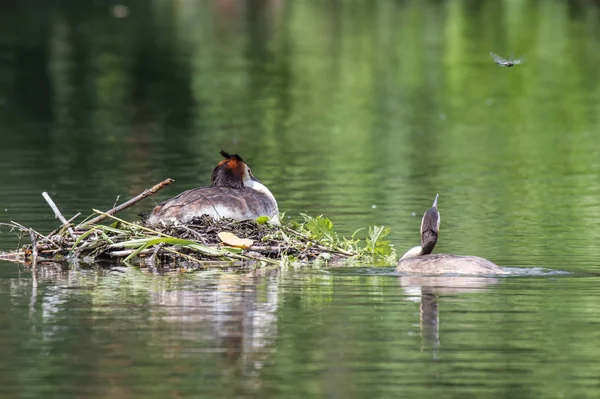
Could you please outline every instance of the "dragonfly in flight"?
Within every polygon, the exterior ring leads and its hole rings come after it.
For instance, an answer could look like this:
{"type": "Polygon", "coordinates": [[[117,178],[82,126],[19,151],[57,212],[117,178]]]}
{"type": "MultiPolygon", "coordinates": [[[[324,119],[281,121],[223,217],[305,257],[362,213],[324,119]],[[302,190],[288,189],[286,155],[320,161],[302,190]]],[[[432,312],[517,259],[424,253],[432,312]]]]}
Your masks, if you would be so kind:
{"type": "Polygon", "coordinates": [[[512,57],[508,59],[506,59],[490,51],[490,55],[493,59],[496,64],[501,67],[511,67],[523,63],[523,59],[511,59],[512,57]]]}

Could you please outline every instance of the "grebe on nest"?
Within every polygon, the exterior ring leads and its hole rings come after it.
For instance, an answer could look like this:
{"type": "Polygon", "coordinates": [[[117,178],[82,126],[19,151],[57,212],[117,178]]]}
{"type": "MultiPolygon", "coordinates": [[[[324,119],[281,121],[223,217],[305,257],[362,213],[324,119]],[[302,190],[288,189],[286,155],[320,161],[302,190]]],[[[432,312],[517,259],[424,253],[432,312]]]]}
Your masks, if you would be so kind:
{"type": "Polygon", "coordinates": [[[415,274],[431,275],[452,274],[459,274],[470,275],[485,274],[489,275],[496,274],[509,274],[498,266],[490,261],[480,257],[474,256],[464,256],[445,254],[431,254],[436,244],[438,238],[440,225],[440,214],[437,208],[438,193],[431,208],[426,211],[423,217],[421,225],[421,246],[412,248],[404,254],[397,264],[396,270],[400,272],[415,274]]]}
{"type": "Polygon", "coordinates": [[[156,206],[152,211],[147,220],[148,224],[155,224],[161,221],[177,221],[185,223],[196,217],[208,215],[215,219],[228,218],[239,220],[252,220],[262,216],[268,216],[272,223],[279,224],[279,214],[277,202],[273,195],[252,173],[245,161],[237,154],[229,154],[221,149],[220,154],[225,158],[214,168],[211,178],[211,186],[192,189],[184,192],[156,206]]]}

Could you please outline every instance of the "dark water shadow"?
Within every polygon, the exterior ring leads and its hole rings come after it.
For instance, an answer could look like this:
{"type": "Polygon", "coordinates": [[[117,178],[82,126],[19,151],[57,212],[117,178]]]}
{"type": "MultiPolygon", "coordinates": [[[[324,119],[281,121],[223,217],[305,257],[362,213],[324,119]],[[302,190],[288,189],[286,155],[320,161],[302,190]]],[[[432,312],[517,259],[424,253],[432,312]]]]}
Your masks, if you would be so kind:
{"type": "Polygon", "coordinates": [[[429,277],[413,276],[403,276],[398,279],[400,285],[406,294],[405,299],[411,301],[420,302],[419,315],[419,322],[421,334],[421,351],[431,350],[433,360],[439,359],[440,339],[439,296],[483,293],[493,286],[501,282],[501,278],[477,277],[447,277],[433,276],[429,277]]]}

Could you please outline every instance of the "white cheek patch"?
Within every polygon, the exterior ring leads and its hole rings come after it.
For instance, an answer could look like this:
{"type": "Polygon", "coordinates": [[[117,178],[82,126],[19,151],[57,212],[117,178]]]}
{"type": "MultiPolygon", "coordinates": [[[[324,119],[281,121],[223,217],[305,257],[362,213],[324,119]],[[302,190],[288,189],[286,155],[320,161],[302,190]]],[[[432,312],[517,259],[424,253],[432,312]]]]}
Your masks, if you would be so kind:
{"type": "Polygon", "coordinates": [[[247,182],[251,181],[251,172],[248,166],[247,165],[243,165],[245,166],[243,177],[243,182],[247,187],[247,182]]]}
{"type": "Polygon", "coordinates": [[[437,219],[437,229],[439,232],[440,228],[441,220],[441,216],[438,210],[437,214],[438,218],[437,219]]]}

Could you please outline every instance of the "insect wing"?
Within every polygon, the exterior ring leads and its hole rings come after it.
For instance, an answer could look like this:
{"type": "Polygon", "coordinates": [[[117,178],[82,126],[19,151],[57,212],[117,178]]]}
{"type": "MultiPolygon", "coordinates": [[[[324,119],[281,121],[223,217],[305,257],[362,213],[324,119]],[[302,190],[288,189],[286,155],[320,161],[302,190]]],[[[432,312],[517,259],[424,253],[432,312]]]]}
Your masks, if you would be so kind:
{"type": "Polygon", "coordinates": [[[490,56],[494,59],[495,63],[499,65],[500,66],[506,66],[508,62],[507,60],[500,56],[492,52],[490,52],[490,56]]]}

